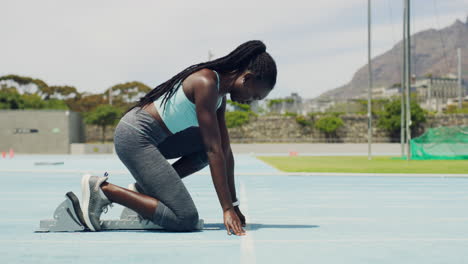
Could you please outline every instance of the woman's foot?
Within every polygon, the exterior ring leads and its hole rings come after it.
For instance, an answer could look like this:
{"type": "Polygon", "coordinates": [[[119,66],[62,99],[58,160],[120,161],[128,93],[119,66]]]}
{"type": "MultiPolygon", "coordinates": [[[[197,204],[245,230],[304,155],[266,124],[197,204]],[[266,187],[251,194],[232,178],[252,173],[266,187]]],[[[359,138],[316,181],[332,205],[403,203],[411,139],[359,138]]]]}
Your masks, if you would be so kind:
{"type": "Polygon", "coordinates": [[[97,231],[101,230],[100,216],[104,210],[107,210],[107,206],[111,205],[112,202],[109,200],[101,189],[100,185],[107,181],[108,177],[92,176],[88,174],[87,175],[83,175],[81,183],[82,191],[82,209],[85,222],[88,227],[91,231],[97,231]]]}

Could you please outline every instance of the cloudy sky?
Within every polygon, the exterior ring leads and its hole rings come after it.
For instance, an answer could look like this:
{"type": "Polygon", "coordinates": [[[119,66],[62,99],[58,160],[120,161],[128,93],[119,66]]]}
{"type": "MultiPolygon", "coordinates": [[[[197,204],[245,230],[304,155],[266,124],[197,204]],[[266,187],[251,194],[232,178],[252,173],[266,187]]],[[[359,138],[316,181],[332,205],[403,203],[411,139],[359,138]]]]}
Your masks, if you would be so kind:
{"type": "MultiPolygon", "coordinates": [[[[115,84],[130,81],[140,81],[152,87],[166,80],[188,66],[207,60],[209,50],[217,57],[224,56],[240,44],[250,39],[259,39],[266,43],[267,49],[277,62],[279,75],[277,85],[269,98],[281,97],[297,91],[302,97],[311,98],[348,82],[356,70],[367,62],[367,0],[361,0],[254,0],[223,1],[219,0],[177,1],[143,0],[82,0],[78,1],[56,0],[1,0],[0,31],[0,75],[14,74],[39,78],[51,85],[73,85],[80,91],[101,92],[115,84]]],[[[440,28],[448,26],[458,19],[465,22],[468,15],[468,0],[412,0],[412,32],[432,28],[440,28]]],[[[402,0],[373,0],[373,52],[375,56],[389,49],[401,39],[402,17],[402,0]]]]}

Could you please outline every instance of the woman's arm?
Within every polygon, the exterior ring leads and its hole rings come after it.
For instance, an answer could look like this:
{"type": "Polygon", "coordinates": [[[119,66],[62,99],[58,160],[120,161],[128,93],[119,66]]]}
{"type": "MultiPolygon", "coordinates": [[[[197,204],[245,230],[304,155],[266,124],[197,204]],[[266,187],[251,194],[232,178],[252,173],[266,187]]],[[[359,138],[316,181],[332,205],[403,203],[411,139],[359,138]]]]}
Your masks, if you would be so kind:
{"type": "Polygon", "coordinates": [[[226,162],[224,152],[222,146],[220,133],[217,119],[216,110],[218,91],[212,79],[202,77],[193,82],[194,98],[197,116],[201,134],[205,147],[209,161],[212,178],[223,212],[224,223],[230,236],[231,230],[237,235],[246,235],[242,227],[242,223],[234,209],[229,188],[227,177],[226,162]]]}
{"type": "Polygon", "coordinates": [[[217,117],[223,151],[226,159],[226,164],[228,183],[231,195],[231,199],[234,201],[237,201],[234,176],[234,160],[230,144],[229,136],[225,120],[226,98],[224,96],[221,107],[217,111],[217,117]]]}
{"type": "MultiPolygon", "coordinates": [[[[217,114],[219,128],[221,136],[221,140],[226,160],[226,165],[227,173],[229,188],[231,193],[231,197],[233,201],[238,201],[236,194],[234,171],[235,164],[233,154],[230,145],[229,135],[225,120],[226,98],[224,96],[222,106],[218,109],[217,114]]],[[[245,217],[240,210],[238,206],[233,207],[243,226],[246,226],[246,221],[245,217]]]]}
{"type": "Polygon", "coordinates": [[[216,114],[216,108],[218,92],[214,82],[206,78],[201,77],[193,81],[192,83],[194,90],[194,98],[199,126],[202,138],[204,143],[208,158],[213,182],[222,208],[224,212],[232,208],[233,209],[231,195],[227,179],[226,161],[221,141],[221,136],[218,127],[218,122],[216,114]]]}

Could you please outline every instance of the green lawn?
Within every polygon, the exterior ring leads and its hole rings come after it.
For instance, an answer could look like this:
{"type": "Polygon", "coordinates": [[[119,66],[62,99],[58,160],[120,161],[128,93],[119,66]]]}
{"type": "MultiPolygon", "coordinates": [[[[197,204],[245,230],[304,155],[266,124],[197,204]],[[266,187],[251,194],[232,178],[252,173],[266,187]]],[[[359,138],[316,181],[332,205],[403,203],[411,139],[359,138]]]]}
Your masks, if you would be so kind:
{"type": "Polygon", "coordinates": [[[384,156],[373,157],[373,160],[368,160],[367,156],[310,156],[282,157],[260,156],[259,159],[282,171],[289,172],[328,172],[351,173],[414,173],[455,174],[468,174],[468,160],[424,160],[426,161],[414,160],[408,161],[406,160],[392,159],[392,157],[384,156]]]}

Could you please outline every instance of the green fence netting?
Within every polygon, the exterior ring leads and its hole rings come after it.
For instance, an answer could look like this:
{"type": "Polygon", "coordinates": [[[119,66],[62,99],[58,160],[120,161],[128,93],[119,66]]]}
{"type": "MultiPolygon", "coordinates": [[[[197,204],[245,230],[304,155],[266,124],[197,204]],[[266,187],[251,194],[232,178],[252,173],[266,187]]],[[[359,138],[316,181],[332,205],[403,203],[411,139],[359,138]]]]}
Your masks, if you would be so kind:
{"type": "Polygon", "coordinates": [[[410,141],[412,159],[417,160],[423,160],[438,159],[451,160],[468,159],[468,126],[455,126],[451,127],[445,127],[431,128],[421,136],[410,141]]]}

